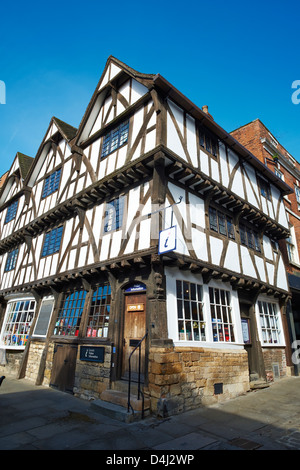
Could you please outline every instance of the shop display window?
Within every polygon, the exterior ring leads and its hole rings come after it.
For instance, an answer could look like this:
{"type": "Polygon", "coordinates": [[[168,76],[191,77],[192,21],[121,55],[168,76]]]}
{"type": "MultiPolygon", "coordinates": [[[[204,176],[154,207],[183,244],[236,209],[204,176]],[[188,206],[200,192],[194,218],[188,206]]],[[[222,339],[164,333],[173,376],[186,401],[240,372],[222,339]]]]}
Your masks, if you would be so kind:
{"type": "Polygon", "coordinates": [[[36,302],[32,299],[23,299],[21,300],[14,300],[9,302],[7,306],[6,313],[1,336],[1,345],[7,348],[25,348],[28,340],[28,337],[32,321],[34,317],[36,302]]]}
{"type": "Polygon", "coordinates": [[[65,293],[60,306],[56,323],[54,331],[54,335],[67,336],[78,336],[81,319],[87,292],[84,290],[76,290],[71,292],[65,293]]]}
{"type": "Polygon", "coordinates": [[[109,284],[105,284],[100,286],[99,286],[94,290],[89,311],[88,324],[86,334],[87,337],[108,337],[108,328],[111,304],[111,288],[109,284]]]}

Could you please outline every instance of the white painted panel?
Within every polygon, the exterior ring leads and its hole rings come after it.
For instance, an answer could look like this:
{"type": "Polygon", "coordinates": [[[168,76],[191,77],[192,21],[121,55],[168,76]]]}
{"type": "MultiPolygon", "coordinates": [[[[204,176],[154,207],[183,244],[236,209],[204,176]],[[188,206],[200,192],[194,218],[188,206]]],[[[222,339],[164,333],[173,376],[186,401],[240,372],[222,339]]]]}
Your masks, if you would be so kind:
{"type": "Polygon", "coordinates": [[[146,134],[145,147],[145,153],[146,153],[155,147],[156,143],[156,128],[149,133],[146,134]]]}
{"type": "Polygon", "coordinates": [[[219,165],[217,161],[212,158],[211,159],[211,176],[215,181],[220,182],[219,167],[219,165]]]}
{"type": "Polygon", "coordinates": [[[242,266],[242,272],[244,275],[256,278],[256,272],[251,258],[249,252],[248,248],[241,246],[241,250],[242,266]]]}
{"type": "Polygon", "coordinates": [[[151,219],[147,219],[143,221],[142,221],[140,225],[139,242],[138,247],[139,251],[150,247],[150,237],[151,223],[151,219]]]}
{"type": "Polygon", "coordinates": [[[132,253],[134,252],[134,248],[136,236],[136,227],[135,225],[130,235],[130,237],[125,250],[124,249],[124,254],[132,253]]]}
{"type": "Polygon", "coordinates": [[[205,228],[205,211],[204,200],[191,193],[189,193],[189,200],[190,216],[191,224],[195,224],[202,227],[203,228],[205,228]]]}
{"type": "Polygon", "coordinates": [[[208,176],[210,176],[210,173],[208,159],[209,158],[207,154],[200,149],[200,168],[202,172],[208,176]]]}
{"type": "Polygon", "coordinates": [[[277,287],[287,291],[289,290],[287,280],[287,276],[284,264],[281,255],[278,263],[277,280],[276,285],[277,287]]]}
{"type": "Polygon", "coordinates": [[[109,235],[104,235],[102,238],[101,250],[100,255],[100,261],[102,261],[108,259],[109,249],[111,234],[107,234],[109,235]]]}
{"type": "Polygon", "coordinates": [[[126,232],[128,231],[133,219],[136,215],[137,209],[138,211],[140,196],[140,186],[137,187],[129,191],[129,193],[127,197],[128,206],[127,213],[127,217],[126,232]]]}
{"type": "Polygon", "coordinates": [[[180,140],[176,129],[170,116],[169,112],[167,112],[167,147],[169,148],[179,156],[183,159],[187,161],[186,156],[180,140]]]}
{"type": "Polygon", "coordinates": [[[114,258],[118,256],[120,251],[121,244],[122,238],[122,230],[118,230],[112,234],[112,240],[110,254],[110,258],[114,258]]]}
{"type": "Polygon", "coordinates": [[[279,202],[280,206],[279,210],[278,223],[282,225],[284,227],[288,229],[289,227],[288,219],[287,214],[283,201],[279,202]]]}
{"type": "Polygon", "coordinates": [[[187,138],[187,146],[188,150],[192,163],[194,167],[198,168],[197,147],[196,131],[195,124],[195,119],[188,115],[186,116],[187,138]]]}
{"type": "Polygon", "coordinates": [[[118,100],[117,99],[117,103],[116,114],[118,115],[120,114],[126,109],[122,103],[118,100]]]}
{"type": "Polygon", "coordinates": [[[110,76],[110,80],[118,74],[121,70],[122,69],[113,63],[111,63],[110,68],[111,66],[110,76]]]}
{"type": "Polygon", "coordinates": [[[267,270],[269,281],[270,284],[274,285],[274,265],[267,262],[266,263],[267,270]]]}
{"type": "Polygon", "coordinates": [[[70,254],[68,264],[68,268],[66,269],[70,270],[75,268],[76,266],[75,267],[75,262],[77,250],[76,248],[70,251],[70,254]]]}
{"type": "Polygon", "coordinates": [[[86,262],[87,246],[83,246],[82,248],[81,246],[80,252],[78,264],[78,266],[85,266],[86,262]]]}
{"type": "Polygon", "coordinates": [[[145,108],[140,108],[134,115],[133,120],[132,139],[132,144],[134,143],[137,136],[143,123],[144,109],[145,108]]]}
{"type": "Polygon", "coordinates": [[[117,151],[115,152],[114,152],[107,157],[108,158],[107,167],[107,175],[111,173],[115,170],[115,164],[117,155],[117,151]]]}
{"type": "Polygon", "coordinates": [[[175,119],[180,130],[182,137],[184,134],[184,115],[183,110],[176,105],[176,104],[169,100],[168,99],[168,103],[175,119]]]}
{"type": "Polygon", "coordinates": [[[127,145],[125,145],[120,148],[118,152],[118,156],[117,160],[116,169],[118,169],[124,166],[126,158],[127,149],[127,145]]]}
{"type": "Polygon", "coordinates": [[[221,176],[222,184],[226,187],[228,187],[229,181],[228,168],[227,161],[226,150],[225,146],[221,141],[219,144],[219,154],[220,162],[221,176]]]}
{"type": "Polygon", "coordinates": [[[207,242],[205,233],[201,231],[194,228],[191,229],[192,235],[192,242],[193,248],[197,257],[199,260],[208,261],[207,242]]]}
{"type": "Polygon", "coordinates": [[[273,252],[271,244],[270,239],[264,235],[263,238],[263,248],[265,257],[271,260],[273,260],[273,252]]]}
{"type": "Polygon", "coordinates": [[[127,80],[119,89],[119,91],[128,102],[129,104],[130,100],[130,80],[127,80]]]}
{"type": "Polygon", "coordinates": [[[235,272],[240,272],[240,267],[238,253],[238,247],[237,243],[236,243],[231,240],[229,240],[229,241],[224,262],[224,268],[235,272]]]}
{"type": "Polygon", "coordinates": [[[255,261],[257,269],[258,269],[259,275],[260,280],[264,282],[267,282],[265,270],[265,264],[263,259],[262,258],[255,255],[255,261]]]}
{"type": "Polygon", "coordinates": [[[99,88],[99,90],[107,84],[109,80],[110,66],[109,66],[106,71],[104,76],[100,83],[99,88]]]}
{"type": "Polygon", "coordinates": [[[223,241],[215,237],[211,236],[210,237],[210,247],[212,263],[219,266],[220,264],[220,260],[223,248],[223,241]]]}
{"type": "Polygon", "coordinates": [[[136,81],[137,80],[132,79],[131,101],[131,104],[135,103],[135,102],[148,92],[148,89],[143,85],[136,81]]]}
{"type": "Polygon", "coordinates": [[[240,168],[238,168],[234,176],[233,182],[231,188],[233,192],[242,198],[245,199],[245,195],[243,183],[243,179],[242,177],[240,168]]]}

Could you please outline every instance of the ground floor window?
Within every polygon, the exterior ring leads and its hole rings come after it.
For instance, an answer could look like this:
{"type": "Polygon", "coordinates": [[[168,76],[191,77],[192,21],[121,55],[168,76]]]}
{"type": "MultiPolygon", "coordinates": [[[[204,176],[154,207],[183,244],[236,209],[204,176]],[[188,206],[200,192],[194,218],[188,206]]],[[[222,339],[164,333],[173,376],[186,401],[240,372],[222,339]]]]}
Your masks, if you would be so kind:
{"type": "Polygon", "coordinates": [[[274,302],[260,300],[257,302],[259,318],[259,323],[261,331],[262,341],[263,344],[282,344],[283,340],[282,335],[279,306],[274,302]]]}
{"type": "Polygon", "coordinates": [[[232,320],[230,298],[230,292],[226,290],[209,287],[210,306],[213,334],[213,340],[216,341],[235,342],[234,329],[232,320]]]}
{"type": "Polygon", "coordinates": [[[54,331],[54,335],[59,335],[78,336],[81,319],[87,292],[84,290],[76,290],[64,294],[59,310],[58,315],[56,322],[54,331]]]}
{"type": "Polygon", "coordinates": [[[35,311],[36,302],[32,299],[22,299],[18,300],[15,300],[8,302],[6,312],[4,323],[1,335],[1,344],[9,348],[25,348],[28,338],[29,332],[35,311]]]}
{"type": "Polygon", "coordinates": [[[202,286],[200,285],[184,281],[177,280],[176,283],[177,303],[178,323],[178,332],[180,340],[195,341],[206,341],[205,327],[205,323],[203,315],[202,302],[202,286]]]}
{"type": "Polygon", "coordinates": [[[109,284],[98,286],[95,290],[94,290],[89,310],[88,323],[86,334],[87,337],[108,337],[108,328],[110,311],[111,297],[111,288],[109,284]]]}

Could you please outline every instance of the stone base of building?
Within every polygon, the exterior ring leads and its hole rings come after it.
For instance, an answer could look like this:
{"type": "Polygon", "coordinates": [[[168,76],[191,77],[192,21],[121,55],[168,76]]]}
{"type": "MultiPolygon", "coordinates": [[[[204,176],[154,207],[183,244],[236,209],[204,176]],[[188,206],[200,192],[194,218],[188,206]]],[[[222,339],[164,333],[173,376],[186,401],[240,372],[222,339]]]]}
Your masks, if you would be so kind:
{"type": "Polygon", "coordinates": [[[149,358],[149,393],[151,401],[151,410],[158,415],[167,416],[190,410],[201,406],[210,405],[244,394],[250,389],[247,352],[240,349],[236,350],[196,348],[170,347],[168,348],[151,348],[149,358]]]}

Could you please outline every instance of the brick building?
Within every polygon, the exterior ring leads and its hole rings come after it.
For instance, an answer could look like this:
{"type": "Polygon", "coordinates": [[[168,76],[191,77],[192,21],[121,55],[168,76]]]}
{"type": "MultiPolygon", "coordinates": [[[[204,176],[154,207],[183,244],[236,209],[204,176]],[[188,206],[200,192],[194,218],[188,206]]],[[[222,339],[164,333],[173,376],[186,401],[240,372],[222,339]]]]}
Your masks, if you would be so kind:
{"type": "MultiPolygon", "coordinates": [[[[291,194],[284,196],[284,201],[289,221],[290,237],[285,240],[280,240],[279,243],[283,256],[285,265],[288,275],[289,286],[292,296],[288,306],[288,313],[291,341],[300,340],[300,164],[280,143],[267,127],[258,119],[257,119],[231,132],[231,135],[237,139],[240,143],[248,149],[262,162],[281,179],[287,183],[293,190],[291,194]]],[[[299,373],[297,364],[295,364],[295,371],[299,373]]]]}

